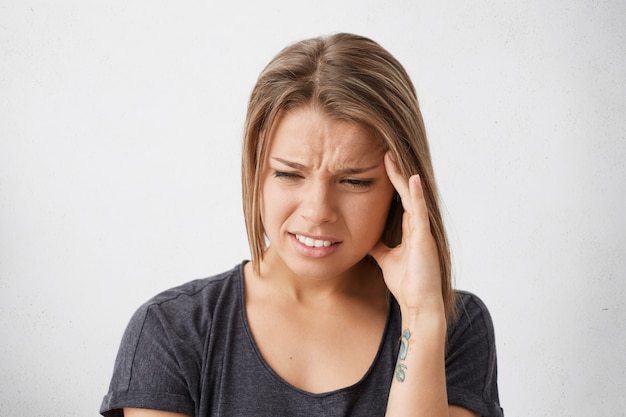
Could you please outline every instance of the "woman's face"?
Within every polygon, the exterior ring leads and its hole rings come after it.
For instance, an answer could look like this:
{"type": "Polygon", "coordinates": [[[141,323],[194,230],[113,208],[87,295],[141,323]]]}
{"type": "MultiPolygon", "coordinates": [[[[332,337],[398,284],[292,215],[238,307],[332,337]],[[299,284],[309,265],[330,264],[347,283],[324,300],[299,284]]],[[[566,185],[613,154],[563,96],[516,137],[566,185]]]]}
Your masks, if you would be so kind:
{"type": "Polygon", "coordinates": [[[352,123],[330,119],[314,108],[307,106],[282,114],[271,133],[269,148],[261,179],[262,219],[270,245],[266,258],[279,259],[294,273],[300,276],[321,279],[335,277],[345,272],[362,260],[380,239],[385,225],[394,190],[386,172],[383,161],[384,151],[365,128],[352,123]]]}

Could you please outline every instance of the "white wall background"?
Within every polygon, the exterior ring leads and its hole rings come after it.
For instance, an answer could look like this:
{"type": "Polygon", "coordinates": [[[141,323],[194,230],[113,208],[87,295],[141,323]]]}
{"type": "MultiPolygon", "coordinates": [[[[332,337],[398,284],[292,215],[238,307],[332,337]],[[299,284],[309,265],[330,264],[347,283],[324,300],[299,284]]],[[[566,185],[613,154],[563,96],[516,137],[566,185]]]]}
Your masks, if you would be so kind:
{"type": "Polygon", "coordinates": [[[0,0],[0,416],[95,416],[107,387],[120,337],[132,312],[154,293],[189,280],[223,271],[249,256],[240,206],[239,171],[241,133],[247,97],[261,68],[282,46],[302,38],[338,31],[357,32],[374,38],[402,60],[415,81],[431,139],[436,168],[448,214],[459,287],[478,292],[490,307],[495,323],[499,353],[501,400],[507,416],[626,416],[626,255],[626,87],[626,3],[618,0],[526,1],[340,1],[336,0],[247,2],[115,0],[0,0]]]}

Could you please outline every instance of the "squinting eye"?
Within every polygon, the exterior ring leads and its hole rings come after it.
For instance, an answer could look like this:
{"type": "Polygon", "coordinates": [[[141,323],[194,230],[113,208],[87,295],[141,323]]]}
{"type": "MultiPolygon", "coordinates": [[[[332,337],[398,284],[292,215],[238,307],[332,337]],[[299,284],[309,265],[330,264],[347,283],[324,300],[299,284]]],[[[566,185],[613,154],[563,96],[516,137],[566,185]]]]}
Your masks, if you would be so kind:
{"type": "Polygon", "coordinates": [[[301,178],[301,176],[297,174],[289,172],[279,171],[275,171],[273,175],[274,175],[275,178],[290,179],[297,179],[301,178]]]}
{"type": "Polygon", "coordinates": [[[370,186],[374,183],[373,182],[372,180],[366,180],[350,179],[346,179],[342,181],[351,186],[361,188],[365,188],[370,186]]]}

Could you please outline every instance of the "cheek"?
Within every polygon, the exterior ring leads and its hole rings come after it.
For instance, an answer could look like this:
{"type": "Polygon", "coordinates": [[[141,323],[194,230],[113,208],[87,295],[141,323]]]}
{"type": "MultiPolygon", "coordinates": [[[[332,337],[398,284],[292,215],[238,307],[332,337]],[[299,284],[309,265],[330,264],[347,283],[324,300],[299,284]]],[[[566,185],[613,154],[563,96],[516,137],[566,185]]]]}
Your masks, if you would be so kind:
{"type": "Polygon", "coordinates": [[[354,225],[363,237],[367,236],[368,240],[378,241],[382,234],[386,223],[392,198],[385,195],[379,198],[373,199],[369,199],[351,210],[354,225]]]}
{"type": "Polygon", "coordinates": [[[270,182],[267,182],[262,189],[260,198],[261,204],[261,219],[267,233],[272,233],[272,229],[278,227],[285,219],[289,210],[290,204],[288,196],[284,192],[280,192],[280,190],[270,182]]]}

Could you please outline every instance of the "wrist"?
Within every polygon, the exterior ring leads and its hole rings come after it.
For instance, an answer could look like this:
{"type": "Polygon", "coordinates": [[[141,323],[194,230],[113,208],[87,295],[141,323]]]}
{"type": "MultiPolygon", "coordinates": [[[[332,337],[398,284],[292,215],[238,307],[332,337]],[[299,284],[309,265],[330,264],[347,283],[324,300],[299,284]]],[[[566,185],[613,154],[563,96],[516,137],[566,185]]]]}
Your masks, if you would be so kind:
{"type": "Polygon", "coordinates": [[[426,319],[442,318],[445,322],[445,307],[442,296],[439,293],[438,296],[414,298],[410,300],[398,300],[398,302],[403,319],[405,318],[413,320],[417,320],[421,318],[426,319]]]}
{"type": "Polygon", "coordinates": [[[445,338],[447,331],[447,323],[443,304],[441,301],[440,305],[430,306],[429,307],[423,306],[418,308],[412,307],[400,306],[400,310],[402,319],[402,329],[411,329],[411,332],[427,332],[434,335],[432,336],[440,335],[445,338]]]}

